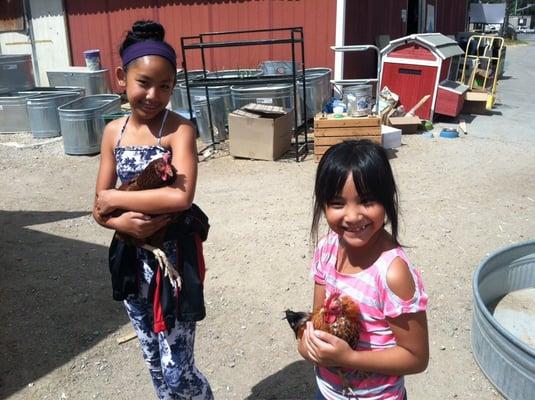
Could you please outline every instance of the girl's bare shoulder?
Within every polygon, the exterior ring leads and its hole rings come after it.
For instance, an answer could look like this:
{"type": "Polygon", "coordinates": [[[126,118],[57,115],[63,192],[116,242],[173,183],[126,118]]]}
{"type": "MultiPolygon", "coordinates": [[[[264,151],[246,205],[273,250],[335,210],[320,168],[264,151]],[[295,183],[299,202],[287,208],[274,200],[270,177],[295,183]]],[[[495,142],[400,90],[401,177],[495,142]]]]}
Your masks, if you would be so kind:
{"type": "Polygon", "coordinates": [[[125,123],[128,116],[123,116],[123,117],[113,120],[106,124],[103,133],[103,142],[109,145],[113,146],[118,139],[120,135],[121,130],[125,123]]]}

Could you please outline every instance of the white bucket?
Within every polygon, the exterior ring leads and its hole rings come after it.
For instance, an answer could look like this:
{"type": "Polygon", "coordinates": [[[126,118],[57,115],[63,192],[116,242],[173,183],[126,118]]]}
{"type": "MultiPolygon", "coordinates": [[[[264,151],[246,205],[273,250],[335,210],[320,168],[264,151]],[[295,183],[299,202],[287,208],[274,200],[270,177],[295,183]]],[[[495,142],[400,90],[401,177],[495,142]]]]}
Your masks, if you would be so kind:
{"type": "Polygon", "coordinates": [[[91,71],[98,71],[102,69],[101,65],[100,56],[100,51],[97,49],[90,49],[92,50],[87,50],[83,52],[87,68],[91,71]]]}
{"type": "Polygon", "coordinates": [[[373,97],[372,94],[372,85],[366,84],[350,86],[343,88],[343,99],[347,106],[347,112],[348,116],[366,116],[371,113],[373,97]]]}

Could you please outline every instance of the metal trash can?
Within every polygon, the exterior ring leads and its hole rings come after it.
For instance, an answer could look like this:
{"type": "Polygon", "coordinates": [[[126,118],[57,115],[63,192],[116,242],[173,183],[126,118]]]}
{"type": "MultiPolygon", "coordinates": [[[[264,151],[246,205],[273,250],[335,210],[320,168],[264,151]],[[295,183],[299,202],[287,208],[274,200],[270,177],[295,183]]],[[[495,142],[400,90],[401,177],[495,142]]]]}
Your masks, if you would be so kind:
{"type": "MultiPolygon", "coordinates": [[[[180,84],[185,82],[185,74],[183,70],[179,70],[181,71],[177,71],[176,78],[176,82],[171,99],[171,106],[172,110],[179,110],[188,109],[187,97],[184,104],[182,90],[180,84]]],[[[188,80],[190,81],[197,78],[203,77],[205,71],[201,70],[192,70],[188,72],[188,80]]]]}
{"type": "Polygon", "coordinates": [[[29,98],[36,96],[36,94],[28,94],[16,92],[11,92],[0,95],[0,133],[7,133],[30,132],[30,123],[26,103],[29,98]]]}
{"type": "Polygon", "coordinates": [[[60,123],[58,109],[62,105],[80,97],[80,92],[64,92],[58,91],[39,94],[28,99],[26,103],[30,126],[33,137],[38,139],[43,138],[48,138],[60,136],[60,123]]]}
{"type": "MultiPolygon", "coordinates": [[[[227,138],[225,126],[225,104],[223,98],[219,97],[210,98],[210,108],[212,119],[212,123],[214,130],[214,140],[217,142],[221,141],[227,138]]],[[[203,142],[208,145],[213,143],[211,134],[209,114],[208,113],[208,101],[206,99],[193,102],[193,110],[195,114],[199,136],[203,142]]]]}
{"type": "Polygon", "coordinates": [[[120,111],[121,100],[119,95],[113,94],[106,94],[102,95],[94,95],[82,97],[65,104],[58,108],[61,131],[63,137],[64,149],[65,153],[71,155],[85,155],[96,154],[100,152],[100,145],[105,124],[103,115],[120,111]]]}
{"type": "Polygon", "coordinates": [[[66,67],[68,68],[57,70],[48,70],[47,75],[50,86],[72,86],[85,88],[86,95],[106,94],[111,92],[108,73],[108,69],[93,71],[90,70],[85,67],[66,67]]]}
{"type": "MultiPolygon", "coordinates": [[[[307,119],[311,119],[315,117],[316,114],[320,113],[330,97],[331,97],[331,89],[330,85],[331,69],[327,68],[310,68],[305,70],[305,75],[307,108],[306,109],[307,119]]],[[[298,81],[301,106],[301,110],[304,111],[303,86],[301,76],[299,76],[299,81],[298,81]]],[[[304,120],[304,115],[301,115],[301,120],[304,120]]]]}

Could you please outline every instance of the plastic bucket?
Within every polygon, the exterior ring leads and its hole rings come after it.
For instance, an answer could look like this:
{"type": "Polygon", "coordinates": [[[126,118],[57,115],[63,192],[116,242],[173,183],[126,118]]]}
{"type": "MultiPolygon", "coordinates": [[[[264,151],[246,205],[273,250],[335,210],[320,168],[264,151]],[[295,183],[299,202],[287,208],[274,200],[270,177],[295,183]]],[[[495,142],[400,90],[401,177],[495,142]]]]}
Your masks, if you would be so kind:
{"type": "Polygon", "coordinates": [[[372,103],[373,99],[372,90],[372,85],[366,84],[361,85],[357,85],[345,87],[343,89],[343,99],[347,106],[347,112],[349,116],[366,116],[370,114],[372,109],[372,103]]]}
{"type": "MultiPolygon", "coordinates": [[[[504,248],[491,255],[480,264],[473,276],[473,286],[474,304],[471,335],[472,352],[475,360],[483,372],[505,398],[519,400],[531,400],[535,391],[535,348],[529,345],[509,330],[523,319],[533,324],[533,315],[530,315],[529,310],[516,305],[510,310],[512,314],[507,318],[501,317],[502,322],[498,321],[495,313],[502,300],[508,295],[526,289],[535,287],[535,241],[531,241],[504,248]]],[[[533,330],[530,336],[533,340],[533,330]]]]}
{"type": "Polygon", "coordinates": [[[100,56],[100,50],[98,49],[90,49],[92,50],[87,50],[83,52],[87,68],[92,71],[98,71],[102,69],[101,65],[100,56]]]}

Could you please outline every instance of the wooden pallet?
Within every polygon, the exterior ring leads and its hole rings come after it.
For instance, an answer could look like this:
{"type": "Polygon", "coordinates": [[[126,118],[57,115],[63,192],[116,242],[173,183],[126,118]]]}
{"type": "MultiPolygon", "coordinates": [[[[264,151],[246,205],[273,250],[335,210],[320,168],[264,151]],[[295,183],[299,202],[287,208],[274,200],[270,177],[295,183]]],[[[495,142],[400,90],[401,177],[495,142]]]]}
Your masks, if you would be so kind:
{"type": "Polygon", "coordinates": [[[334,117],[334,114],[318,114],[314,120],[314,150],[315,160],[319,161],[324,153],[333,145],[347,140],[356,139],[368,139],[376,143],[381,144],[381,125],[379,116],[355,117],[349,117],[344,115],[343,117],[334,117]]]}

